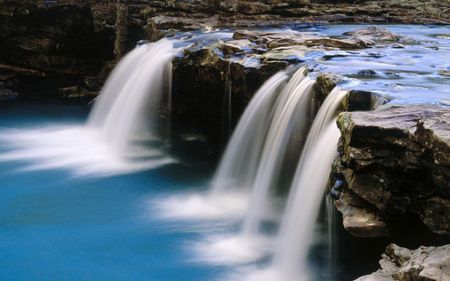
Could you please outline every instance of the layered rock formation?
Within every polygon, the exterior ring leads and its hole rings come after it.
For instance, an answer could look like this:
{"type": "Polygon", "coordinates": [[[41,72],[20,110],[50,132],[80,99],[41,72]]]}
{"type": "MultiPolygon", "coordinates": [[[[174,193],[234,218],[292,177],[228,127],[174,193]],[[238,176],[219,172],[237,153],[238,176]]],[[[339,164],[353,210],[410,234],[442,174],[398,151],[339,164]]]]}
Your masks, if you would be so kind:
{"type": "Polygon", "coordinates": [[[450,280],[450,245],[439,247],[421,247],[416,250],[410,250],[391,244],[386,248],[386,252],[382,256],[380,263],[381,269],[374,273],[357,279],[356,281],[441,281],[450,280]]]}
{"type": "Polygon", "coordinates": [[[201,0],[191,1],[185,0],[183,1],[126,1],[150,23],[150,27],[154,27],[158,30],[172,28],[184,28],[188,29],[209,28],[230,25],[238,26],[265,25],[295,22],[376,22],[384,23],[388,22],[413,23],[443,23],[448,21],[445,15],[445,9],[448,9],[448,4],[438,0],[426,1],[419,0],[359,1],[305,0],[257,0],[235,1],[201,0]]]}
{"type": "Polygon", "coordinates": [[[62,5],[43,7],[36,4],[37,1],[0,1],[0,86],[25,96],[36,95],[40,97],[52,95],[58,95],[58,91],[68,87],[79,86],[85,92],[96,92],[100,88],[103,79],[96,80],[106,61],[113,59],[112,49],[114,38],[113,28],[106,28],[106,22],[101,26],[97,24],[90,7],[73,5],[62,5]]]}
{"type": "Polygon", "coordinates": [[[337,197],[336,206],[343,215],[345,228],[356,236],[369,237],[386,236],[393,230],[404,227],[400,218],[407,214],[415,214],[432,232],[443,235],[450,235],[450,110],[446,107],[430,105],[419,105],[415,106],[391,106],[368,112],[343,112],[338,119],[338,125],[342,133],[339,149],[340,155],[336,162],[335,168],[340,184],[336,185],[332,192],[337,197]]]}

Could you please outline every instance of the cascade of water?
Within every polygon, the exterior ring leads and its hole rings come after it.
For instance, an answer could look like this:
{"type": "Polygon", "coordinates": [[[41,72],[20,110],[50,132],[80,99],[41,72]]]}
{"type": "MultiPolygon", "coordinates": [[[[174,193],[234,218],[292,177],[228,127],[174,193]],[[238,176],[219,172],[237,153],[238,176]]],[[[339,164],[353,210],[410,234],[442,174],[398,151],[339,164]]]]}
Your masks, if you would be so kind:
{"type": "Polygon", "coordinates": [[[321,107],[316,117],[308,135],[296,172],[291,188],[285,213],[283,217],[275,251],[273,263],[274,268],[284,276],[283,279],[290,280],[299,273],[299,266],[304,280],[307,279],[306,260],[309,247],[313,239],[313,235],[314,223],[317,217],[325,186],[327,182],[331,167],[336,155],[336,149],[339,136],[340,135],[335,123],[337,111],[341,103],[347,92],[336,87],[328,96],[321,107]]]}
{"type": "Polygon", "coordinates": [[[251,187],[254,181],[258,164],[260,160],[260,156],[273,114],[273,107],[279,92],[280,87],[287,79],[287,73],[283,71],[276,74],[266,81],[253,98],[243,114],[228,144],[213,181],[212,195],[222,192],[228,187],[247,189],[251,187]]]}
{"type": "Polygon", "coordinates": [[[244,221],[243,230],[243,235],[247,236],[251,236],[258,232],[260,223],[264,217],[264,212],[270,208],[267,201],[270,188],[277,181],[290,137],[294,128],[299,128],[302,130],[306,128],[310,103],[312,97],[314,81],[304,75],[305,69],[301,68],[295,73],[290,81],[282,91],[276,105],[273,118],[269,127],[269,131],[267,135],[255,179],[253,184],[251,197],[247,215],[244,221]]]}
{"type": "Polygon", "coordinates": [[[149,106],[154,107],[159,106],[163,91],[167,89],[167,85],[172,83],[166,80],[171,78],[167,73],[167,69],[171,67],[171,61],[177,50],[169,39],[163,39],[155,43],[143,45],[137,47],[124,58],[115,69],[108,79],[98,99],[95,104],[88,121],[88,127],[98,130],[103,138],[107,139],[114,149],[122,153],[126,152],[131,142],[134,130],[143,125],[143,113],[149,106]]]}

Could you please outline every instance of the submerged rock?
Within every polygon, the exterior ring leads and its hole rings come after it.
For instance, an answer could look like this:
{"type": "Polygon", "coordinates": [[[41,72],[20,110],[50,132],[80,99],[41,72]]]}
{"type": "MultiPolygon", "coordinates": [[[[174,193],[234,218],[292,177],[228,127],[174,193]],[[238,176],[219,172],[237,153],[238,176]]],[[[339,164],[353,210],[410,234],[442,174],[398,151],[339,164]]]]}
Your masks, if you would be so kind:
{"type": "Polygon", "coordinates": [[[416,250],[411,250],[392,244],[387,247],[380,261],[381,269],[372,274],[358,278],[354,281],[387,281],[391,280],[396,281],[443,281],[450,280],[450,245],[447,245],[439,247],[421,247],[416,250]]]}
{"type": "Polygon", "coordinates": [[[335,203],[344,216],[344,220],[352,220],[352,225],[344,223],[345,227],[357,236],[384,236],[372,231],[372,222],[358,221],[358,232],[353,231],[355,219],[348,217],[361,212],[360,208],[371,214],[378,220],[385,222],[389,228],[402,228],[401,223],[397,219],[405,214],[414,213],[432,232],[443,235],[450,234],[450,154],[450,112],[448,108],[435,105],[418,105],[414,106],[394,106],[383,108],[370,112],[343,112],[338,119],[338,125],[342,134],[339,148],[340,154],[336,162],[335,172],[345,178],[344,196],[335,203]]]}

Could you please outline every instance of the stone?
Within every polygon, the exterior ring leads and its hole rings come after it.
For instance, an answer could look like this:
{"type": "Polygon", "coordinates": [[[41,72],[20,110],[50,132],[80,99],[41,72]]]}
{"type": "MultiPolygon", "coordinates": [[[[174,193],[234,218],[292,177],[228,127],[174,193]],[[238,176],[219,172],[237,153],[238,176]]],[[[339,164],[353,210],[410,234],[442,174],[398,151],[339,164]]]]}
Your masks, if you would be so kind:
{"type": "MultiPolygon", "coordinates": [[[[409,106],[386,106],[370,112],[346,112],[339,115],[338,124],[342,135],[339,147],[340,154],[334,166],[335,173],[345,180],[343,191],[348,193],[357,198],[363,203],[356,206],[364,208],[371,212],[376,214],[390,227],[394,225],[404,223],[397,220],[405,213],[413,213],[434,233],[442,235],[450,235],[450,188],[448,184],[450,180],[450,112],[447,107],[435,105],[411,105],[409,106]]],[[[344,210],[355,205],[341,201],[336,203],[339,209],[344,210]]],[[[367,236],[372,234],[361,234],[367,236]]]]}
{"type": "Polygon", "coordinates": [[[372,41],[377,43],[396,42],[400,41],[402,37],[384,28],[379,27],[375,26],[370,26],[370,27],[359,29],[354,31],[346,32],[345,31],[344,35],[355,37],[364,40],[372,41]]]}
{"type": "Polygon", "coordinates": [[[318,95],[320,100],[324,100],[327,95],[338,85],[345,82],[347,78],[343,76],[332,73],[320,73],[316,78],[316,82],[315,86],[317,94],[318,95]]]}
{"type": "Polygon", "coordinates": [[[384,280],[407,281],[445,281],[450,280],[450,245],[446,245],[438,247],[425,247],[423,246],[415,250],[410,250],[398,246],[394,244],[390,244],[387,248],[380,261],[381,269],[372,274],[358,278],[354,281],[380,281],[384,280]]]}
{"type": "Polygon", "coordinates": [[[372,210],[365,205],[363,201],[352,195],[347,191],[339,196],[338,200],[335,201],[336,207],[343,215],[343,226],[348,232],[357,237],[386,237],[390,235],[390,232],[386,224],[376,211],[372,210]]]}

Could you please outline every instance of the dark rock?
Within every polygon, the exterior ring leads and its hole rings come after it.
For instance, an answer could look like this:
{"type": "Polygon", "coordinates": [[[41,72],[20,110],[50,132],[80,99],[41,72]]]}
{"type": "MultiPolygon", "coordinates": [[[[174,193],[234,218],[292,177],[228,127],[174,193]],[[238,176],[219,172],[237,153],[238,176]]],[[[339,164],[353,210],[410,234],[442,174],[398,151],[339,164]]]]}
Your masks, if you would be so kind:
{"type": "Polygon", "coordinates": [[[447,245],[439,247],[421,247],[416,250],[411,250],[392,244],[387,247],[380,261],[381,269],[372,274],[358,278],[356,281],[385,281],[389,280],[398,281],[441,281],[450,280],[450,245],[447,245]]]}
{"type": "MultiPolygon", "coordinates": [[[[431,231],[438,234],[450,234],[450,188],[448,184],[450,180],[450,114],[448,109],[440,106],[426,105],[419,106],[394,106],[378,109],[372,112],[364,112],[342,113],[338,119],[338,125],[342,133],[339,150],[340,155],[335,166],[336,173],[344,176],[346,183],[344,191],[361,201],[365,205],[357,204],[358,209],[362,207],[376,213],[389,226],[396,225],[396,217],[409,213],[416,214],[431,231]]],[[[353,204],[342,201],[337,203],[340,209],[352,208],[353,204]]],[[[368,233],[364,236],[373,234],[368,233]]]]}
{"type": "Polygon", "coordinates": [[[321,74],[317,76],[316,80],[317,82],[315,86],[318,94],[323,98],[320,99],[323,99],[338,85],[344,82],[345,82],[346,78],[342,76],[336,74],[330,73],[321,73],[321,74]]]}
{"type": "MultiPolygon", "coordinates": [[[[84,78],[97,76],[105,61],[112,57],[113,41],[114,36],[112,28],[106,28],[106,18],[104,28],[99,27],[99,23],[94,17],[94,13],[91,7],[72,5],[55,5],[43,7],[34,4],[38,1],[2,1],[0,8],[0,75],[9,75],[8,79],[3,81],[12,90],[23,96],[38,94],[58,96],[58,88],[68,87],[72,85],[83,84],[84,78]]],[[[98,18],[102,13],[97,13],[98,18]]]]}
{"type": "Polygon", "coordinates": [[[174,68],[172,106],[172,113],[174,118],[200,120],[207,125],[214,135],[219,135],[235,124],[251,98],[261,85],[272,75],[288,66],[288,59],[282,57],[278,60],[270,60],[264,59],[264,54],[260,54],[264,48],[260,45],[254,43],[247,39],[238,39],[225,42],[219,41],[195,44],[191,47],[185,50],[183,54],[175,59],[173,63],[174,68]]]}

